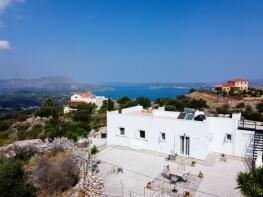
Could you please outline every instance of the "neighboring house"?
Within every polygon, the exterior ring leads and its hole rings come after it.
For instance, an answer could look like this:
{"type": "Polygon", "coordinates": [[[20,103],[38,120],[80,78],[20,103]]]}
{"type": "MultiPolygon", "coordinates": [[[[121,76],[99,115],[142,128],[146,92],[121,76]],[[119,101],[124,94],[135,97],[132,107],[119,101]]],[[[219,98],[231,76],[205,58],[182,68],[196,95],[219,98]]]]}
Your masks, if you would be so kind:
{"type": "Polygon", "coordinates": [[[244,125],[240,127],[241,113],[232,114],[227,117],[205,117],[204,112],[191,110],[187,110],[184,112],[174,112],[166,111],[162,108],[151,110],[144,110],[141,105],[124,109],[121,112],[117,111],[107,112],[107,141],[109,145],[117,145],[126,146],[135,149],[141,149],[159,152],[168,154],[177,153],[178,155],[187,156],[198,159],[205,160],[209,152],[225,153],[224,154],[242,157],[247,156],[251,157],[255,154],[250,150],[249,152],[255,131],[253,128],[246,129],[244,125]]]}
{"type": "Polygon", "coordinates": [[[86,93],[77,93],[71,96],[71,100],[69,101],[69,105],[65,106],[64,111],[64,113],[67,113],[71,111],[75,110],[74,107],[79,104],[86,103],[92,103],[96,104],[98,110],[105,102],[109,99],[103,96],[96,96],[89,92],[84,92],[86,93]]]}
{"type": "Polygon", "coordinates": [[[219,84],[214,87],[216,91],[224,92],[235,91],[233,92],[242,91],[247,91],[248,89],[248,81],[246,80],[238,79],[234,79],[232,80],[231,80],[226,83],[219,84]]]}

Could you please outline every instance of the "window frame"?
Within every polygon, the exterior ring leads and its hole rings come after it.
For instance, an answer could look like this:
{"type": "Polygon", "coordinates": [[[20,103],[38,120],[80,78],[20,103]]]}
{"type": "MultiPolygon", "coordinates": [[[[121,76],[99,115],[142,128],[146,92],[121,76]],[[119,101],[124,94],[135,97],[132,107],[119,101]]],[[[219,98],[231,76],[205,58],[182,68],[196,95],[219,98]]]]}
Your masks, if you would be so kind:
{"type": "Polygon", "coordinates": [[[161,136],[160,134],[160,140],[162,141],[166,141],[166,133],[164,132],[160,132],[161,136]],[[164,135],[164,139],[163,137],[164,135]]]}
{"type": "Polygon", "coordinates": [[[121,135],[121,136],[125,136],[125,128],[124,127],[119,127],[119,135],[121,135]],[[123,131],[123,134],[122,134],[122,131],[123,131]],[[122,129],[124,129],[122,130],[122,129]]]}
{"type": "Polygon", "coordinates": [[[140,129],[139,132],[139,138],[142,139],[146,139],[146,131],[142,129],[140,129]],[[141,132],[144,132],[144,137],[141,137],[141,132]]]}
{"type": "Polygon", "coordinates": [[[232,134],[230,133],[226,133],[225,137],[225,141],[228,142],[232,142],[232,134]],[[228,136],[230,136],[230,139],[228,139],[228,136]]]}

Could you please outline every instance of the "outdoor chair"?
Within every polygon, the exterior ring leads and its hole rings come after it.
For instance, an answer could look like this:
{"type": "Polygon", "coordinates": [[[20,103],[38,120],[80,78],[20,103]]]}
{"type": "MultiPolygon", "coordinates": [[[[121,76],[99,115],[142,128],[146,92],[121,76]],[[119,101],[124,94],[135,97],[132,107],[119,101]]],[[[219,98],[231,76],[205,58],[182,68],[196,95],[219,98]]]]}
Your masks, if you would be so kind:
{"type": "Polygon", "coordinates": [[[183,183],[184,182],[187,182],[188,180],[188,178],[190,174],[190,172],[186,173],[185,173],[182,178],[183,183]]]}

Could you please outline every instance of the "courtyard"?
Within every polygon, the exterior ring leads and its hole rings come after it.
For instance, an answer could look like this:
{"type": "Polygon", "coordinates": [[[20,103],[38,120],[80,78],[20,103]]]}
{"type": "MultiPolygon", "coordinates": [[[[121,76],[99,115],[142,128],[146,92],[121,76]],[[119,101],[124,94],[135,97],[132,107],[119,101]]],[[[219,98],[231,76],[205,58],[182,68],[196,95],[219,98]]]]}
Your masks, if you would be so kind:
{"type": "Polygon", "coordinates": [[[186,191],[190,192],[190,196],[195,196],[199,197],[208,196],[230,197],[241,196],[239,192],[236,188],[236,177],[238,172],[247,170],[243,160],[237,157],[226,156],[226,160],[222,162],[220,154],[214,153],[210,153],[205,161],[198,160],[190,158],[177,156],[175,161],[169,161],[166,159],[167,155],[161,154],[155,152],[138,150],[133,150],[125,147],[117,146],[107,146],[98,153],[97,158],[100,162],[99,167],[99,176],[102,177],[105,187],[105,194],[111,196],[182,196],[186,191]],[[172,184],[169,177],[165,176],[164,172],[168,165],[171,170],[182,172],[187,179],[184,181],[178,181],[172,184]],[[150,189],[145,186],[150,182],[151,184],[150,189]],[[198,176],[200,172],[203,174],[203,179],[198,176]],[[193,161],[195,161],[195,167],[191,166],[193,161]]]}

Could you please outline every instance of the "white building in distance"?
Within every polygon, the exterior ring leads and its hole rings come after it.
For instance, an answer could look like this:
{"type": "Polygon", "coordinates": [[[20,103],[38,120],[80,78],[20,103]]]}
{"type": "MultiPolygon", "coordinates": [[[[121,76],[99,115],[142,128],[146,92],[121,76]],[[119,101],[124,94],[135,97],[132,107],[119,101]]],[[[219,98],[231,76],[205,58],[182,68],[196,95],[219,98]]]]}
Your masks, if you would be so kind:
{"type": "Polygon", "coordinates": [[[230,115],[229,117],[205,117],[204,112],[187,109],[183,112],[172,112],[166,111],[162,108],[151,110],[144,110],[141,105],[124,109],[121,112],[117,111],[107,112],[107,141],[109,145],[117,145],[126,146],[135,149],[141,149],[155,151],[167,154],[176,153],[179,155],[186,156],[198,159],[205,160],[209,152],[225,153],[223,154],[242,157],[250,155],[250,157],[255,156],[253,152],[254,134],[255,132],[253,127],[246,129],[240,127],[240,122],[241,114],[239,113],[230,115]]]}
{"type": "Polygon", "coordinates": [[[103,96],[99,96],[93,95],[93,94],[89,92],[84,92],[86,93],[77,93],[71,96],[71,100],[69,101],[69,105],[65,106],[64,111],[64,113],[68,113],[69,112],[75,110],[74,107],[79,104],[86,103],[94,103],[97,107],[97,109],[100,109],[105,102],[109,99],[103,96]]]}

